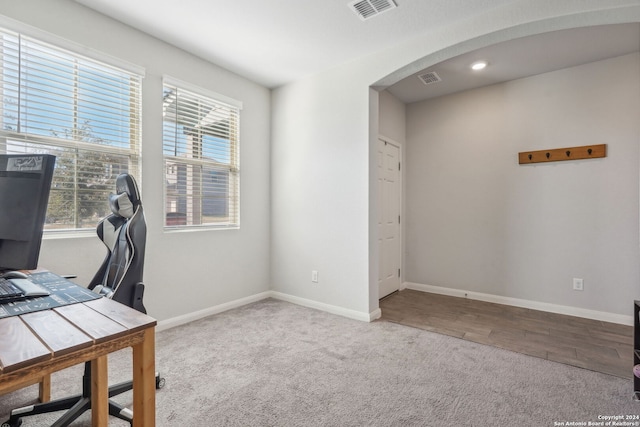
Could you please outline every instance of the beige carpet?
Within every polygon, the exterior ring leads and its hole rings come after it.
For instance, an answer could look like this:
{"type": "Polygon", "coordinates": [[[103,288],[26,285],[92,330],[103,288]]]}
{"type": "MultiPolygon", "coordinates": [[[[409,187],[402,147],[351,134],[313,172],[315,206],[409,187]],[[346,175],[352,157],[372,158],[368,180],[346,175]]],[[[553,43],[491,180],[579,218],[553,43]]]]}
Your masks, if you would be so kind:
{"type": "MultiPolygon", "coordinates": [[[[598,422],[600,416],[640,414],[640,403],[632,400],[632,382],[627,380],[388,322],[365,323],[270,299],[158,333],[157,339],[157,365],[168,383],[157,395],[157,426],[225,426],[553,426],[555,422],[598,422]]],[[[53,380],[53,398],[80,390],[81,367],[55,374],[53,380]]],[[[0,397],[0,421],[4,421],[11,407],[32,403],[37,393],[35,386],[0,397]]],[[[120,352],[110,358],[110,372],[114,381],[126,379],[130,368],[130,352],[120,352]]],[[[49,425],[56,417],[45,415],[24,420],[23,427],[49,425]]],[[[88,413],[72,425],[90,426],[88,413]]],[[[129,392],[118,399],[130,405],[131,396],[129,392]]],[[[112,426],[128,425],[112,418],[112,426]]]]}

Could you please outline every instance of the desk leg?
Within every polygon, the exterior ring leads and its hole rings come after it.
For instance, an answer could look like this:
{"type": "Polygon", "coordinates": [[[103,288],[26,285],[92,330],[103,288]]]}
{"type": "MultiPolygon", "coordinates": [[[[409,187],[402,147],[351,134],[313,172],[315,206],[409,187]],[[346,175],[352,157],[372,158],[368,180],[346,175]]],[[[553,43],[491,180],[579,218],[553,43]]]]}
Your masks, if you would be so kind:
{"type": "Polygon", "coordinates": [[[39,383],[39,401],[42,403],[49,402],[51,399],[51,374],[47,374],[42,377],[39,383]]]}
{"type": "Polygon", "coordinates": [[[133,427],[155,427],[155,328],[152,327],[145,330],[145,334],[143,342],[134,346],[133,347],[133,427]]]}
{"type": "Polygon", "coordinates": [[[97,358],[91,361],[92,389],[91,404],[92,426],[106,427],[108,424],[109,411],[108,413],[108,367],[107,356],[105,355],[97,358]]]}

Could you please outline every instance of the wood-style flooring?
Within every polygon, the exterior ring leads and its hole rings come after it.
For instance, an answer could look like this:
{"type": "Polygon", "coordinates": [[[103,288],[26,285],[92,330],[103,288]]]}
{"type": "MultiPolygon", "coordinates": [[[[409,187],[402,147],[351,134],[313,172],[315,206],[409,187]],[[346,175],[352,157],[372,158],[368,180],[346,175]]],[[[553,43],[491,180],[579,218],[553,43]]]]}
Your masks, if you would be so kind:
{"type": "Polygon", "coordinates": [[[455,297],[434,294],[412,290],[402,290],[380,300],[383,320],[423,329],[550,360],[625,378],[632,378],[633,354],[633,328],[629,326],[558,314],[455,297]]]}

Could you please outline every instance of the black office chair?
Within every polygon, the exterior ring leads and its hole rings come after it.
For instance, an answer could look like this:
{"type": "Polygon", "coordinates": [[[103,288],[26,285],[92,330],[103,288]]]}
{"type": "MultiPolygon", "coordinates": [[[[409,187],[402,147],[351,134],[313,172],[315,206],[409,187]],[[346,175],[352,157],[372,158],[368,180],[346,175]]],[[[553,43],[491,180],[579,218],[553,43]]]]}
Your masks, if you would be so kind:
{"type": "MultiPolygon", "coordinates": [[[[111,194],[109,200],[110,206],[113,213],[102,220],[97,227],[97,234],[107,248],[108,252],[101,266],[89,284],[88,288],[107,297],[129,306],[146,314],[143,302],[144,285],[142,280],[146,237],[146,225],[138,187],[133,177],[128,174],[120,174],[116,180],[116,194],[111,194]]],[[[83,413],[91,408],[91,365],[88,361],[85,365],[82,394],[75,396],[12,410],[10,417],[1,427],[18,427],[22,424],[21,417],[64,410],[69,410],[51,426],[62,427],[67,426],[83,413]]],[[[109,411],[111,415],[132,423],[134,413],[109,399],[109,411]]],[[[109,398],[132,389],[132,380],[109,387],[109,398]]],[[[165,381],[156,374],[156,389],[162,388],[165,381]]]]}

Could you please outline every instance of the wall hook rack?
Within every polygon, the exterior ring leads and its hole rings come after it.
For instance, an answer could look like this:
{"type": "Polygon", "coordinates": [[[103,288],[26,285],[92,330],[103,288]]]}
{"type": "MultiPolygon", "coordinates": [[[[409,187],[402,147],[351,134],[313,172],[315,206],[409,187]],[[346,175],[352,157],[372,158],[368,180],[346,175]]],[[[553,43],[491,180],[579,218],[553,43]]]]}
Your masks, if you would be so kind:
{"type": "Polygon", "coordinates": [[[578,160],[594,158],[601,158],[606,157],[606,144],[601,144],[599,145],[594,145],[575,147],[562,148],[545,150],[522,152],[519,153],[519,164],[526,164],[544,162],[548,162],[574,160],[578,160]]]}

